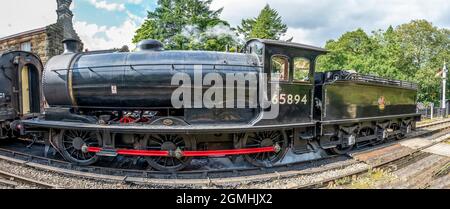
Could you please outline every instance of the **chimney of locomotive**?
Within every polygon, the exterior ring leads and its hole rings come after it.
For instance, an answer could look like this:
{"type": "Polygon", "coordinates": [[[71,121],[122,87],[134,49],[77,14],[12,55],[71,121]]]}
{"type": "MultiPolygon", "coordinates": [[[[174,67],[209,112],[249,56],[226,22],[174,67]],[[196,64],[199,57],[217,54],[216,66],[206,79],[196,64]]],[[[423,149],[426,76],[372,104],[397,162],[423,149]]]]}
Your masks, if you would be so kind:
{"type": "Polygon", "coordinates": [[[62,42],[64,46],[64,52],[63,54],[79,53],[80,51],[79,47],[80,45],[80,41],[76,39],[74,39],[68,38],[70,39],[66,39],[62,42]]]}
{"type": "Polygon", "coordinates": [[[164,45],[159,41],[151,39],[147,39],[149,40],[144,40],[140,41],[137,45],[137,51],[163,51],[164,49],[164,45]]]}

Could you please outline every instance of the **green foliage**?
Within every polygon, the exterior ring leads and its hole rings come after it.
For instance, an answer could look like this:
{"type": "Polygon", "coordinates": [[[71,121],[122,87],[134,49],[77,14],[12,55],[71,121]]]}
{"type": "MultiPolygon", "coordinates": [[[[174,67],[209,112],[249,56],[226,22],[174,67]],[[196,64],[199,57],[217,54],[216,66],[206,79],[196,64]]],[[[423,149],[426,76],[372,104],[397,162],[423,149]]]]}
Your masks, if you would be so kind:
{"type": "Polygon", "coordinates": [[[383,77],[412,81],[419,84],[419,101],[424,102],[439,102],[441,82],[440,76],[436,76],[442,66],[445,60],[450,61],[450,31],[447,29],[440,29],[425,20],[414,20],[409,23],[401,25],[395,28],[390,27],[384,31],[382,30],[375,31],[368,35],[361,29],[345,33],[337,40],[331,40],[327,42],[325,47],[331,52],[329,54],[320,58],[317,63],[318,71],[326,71],[340,69],[354,70],[359,73],[375,75],[383,77]]]}
{"type": "Polygon", "coordinates": [[[272,8],[267,4],[261,11],[258,17],[249,19],[242,20],[241,26],[238,26],[238,31],[245,36],[246,39],[257,38],[278,40],[281,36],[285,34],[287,30],[287,26],[283,23],[281,18],[276,10],[272,8]]]}
{"type": "Polygon", "coordinates": [[[209,9],[212,0],[158,0],[158,7],[153,11],[148,12],[147,18],[143,24],[136,32],[132,42],[136,43],[145,39],[155,39],[163,42],[166,49],[195,50],[209,50],[224,51],[227,46],[235,46],[237,43],[237,35],[229,26],[227,22],[218,18],[223,9],[213,11],[209,9]]]}

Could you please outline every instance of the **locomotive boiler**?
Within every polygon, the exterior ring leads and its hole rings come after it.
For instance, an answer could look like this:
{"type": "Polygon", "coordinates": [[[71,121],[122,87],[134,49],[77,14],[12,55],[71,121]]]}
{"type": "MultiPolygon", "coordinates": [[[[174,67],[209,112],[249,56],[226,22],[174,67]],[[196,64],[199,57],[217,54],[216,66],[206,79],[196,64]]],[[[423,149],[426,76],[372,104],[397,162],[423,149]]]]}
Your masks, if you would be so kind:
{"type": "MultiPolygon", "coordinates": [[[[133,53],[93,54],[77,54],[68,52],[49,61],[48,66],[44,74],[44,91],[47,101],[51,106],[70,107],[76,107],[82,109],[133,109],[172,108],[171,97],[176,86],[171,84],[173,75],[177,73],[186,73],[193,76],[195,65],[202,65],[202,77],[211,72],[221,73],[231,70],[237,73],[259,73],[260,67],[255,57],[243,54],[229,54],[214,52],[205,52],[189,51],[185,52],[175,51],[164,51],[157,47],[140,46],[141,51],[133,53]]],[[[151,45],[158,42],[151,41],[140,44],[151,45]]]]}
{"type": "Polygon", "coordinates": [[[139,43],[138,51],[129,53],[113,52],[78,52],[76,40],[65,40],[65,53],[50,59],[43,73],[43,93],[49,106],[40,117],[22,121],[24,131],[46,130],[45,138],[69,161],[83,165],[93,164],[101,157],[113,157],[119,155],[133,156],[145,159],[151,167],[157,170],[174,171],[185,168],[193,158],[241,155],[250,163],[256,166],[272,166],[280,162],[289,149],[296,154],[313,152],[317,146],[335,153],[346,153],[360,143],[377,143],[406,134],[414,128],[419,116],[416,112],[417,85],[406,82],[340,71],[315,73],[316,57],[326,53],[326,49],[302,44],[281,41],[254,39],[247,42],[243,53],[196,51],[165,51],[161,42],[149,40],[139,43]],[[205,105],[210,101],[213,105],[205,105]]]}

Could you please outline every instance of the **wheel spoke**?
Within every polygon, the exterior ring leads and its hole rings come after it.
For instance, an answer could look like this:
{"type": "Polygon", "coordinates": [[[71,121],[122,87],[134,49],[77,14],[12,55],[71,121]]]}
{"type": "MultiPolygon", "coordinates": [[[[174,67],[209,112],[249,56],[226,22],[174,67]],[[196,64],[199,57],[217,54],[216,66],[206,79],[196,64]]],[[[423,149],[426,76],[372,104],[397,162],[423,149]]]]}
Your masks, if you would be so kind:
{"type": "Polygon", "coordinates": [[[160,145],[162,145],[164,141],[164,140],[153,137],[152,138],[151,136],[150,141],[153,141],[160,145]]]}
{"type": "Polygon", "coordinates": [[[258,141],[262,141],[263,137],[261,137],[257,135],[253,136],[254,135],[250,135],[247,137],[258,141]]]}
{"type": "Polygon", "coordinates": [[[96,137],[97,135],[92,132],[87,131],[71,130],[65,130],[62,134],[62,139],[61,139],[63,151],[66,155],[70,156],[75,162],[82,162],[87,161],[92,159],[97,156],[96,155],[92,153],[86,153],[81,151],[80,142],[81,143],[83,143],[81,145],[94,146],[98,146],[98,142],[96,137]],[[82,140],[80,141],[74,141],[76,140],[82,140]]]}
{"type": "Polygon", "coordinates": [[[258,140],[254,138],[250,138],[251,140],[257,142],[259,144],[260,144],[262,140],[258,140]]]}
{"type": "Polygon", "coordinates": [[[278,153],[273,152],[265,152],[245,155],[245,158],[251,163],[257,166],[268,166],[272,165],[277,162],[283,157],[286,150],[287,138],[283,131],[267,131],[265,132],[260,132],[248,134],[246,138],[242,137],[244,147],[249,148],[253,148],[265,146],[269,146],[269,143],[274,145],[277,144],[283,149],[278,153]]]}
{"type": "Polygon", "coordinates": [[[84,152],[81,152],[82,157],[85,161],[87,159],[86,156],[84,152]]]}
{"type": "Polygon", "coordinates": [[[175,145],[179,145],[183,143],[184,141],[185,140],[181,139],[177,142],[175,140],[174,144],[175,142],[175,145]]]}
{"type": "Polygon", "coordinates": [[[279,139],[280,137],[280,133],[276,132],[278,133],[276,133],[271,137],[269,138],[274,139],[279,139]]]}
{"type": "Polygon", "coordinates": [[[75,132],[72,130],[70,130],[69,133],[73,138],[76,138],[77,136],[76,132],[75,132]]]}
{"type": "Polygon", "coordinates": [[[150,139],[150,141],[156,142],[152,144],[157,144],[161,146],[163,143],[159,141],[153,140],[155,139],[150,139]]]}
{"type": "MultiPolygon", "coordinates": [[[[188,150],[192,150],[189,143],[186,138],[182,135],[166,134],[159,134],[157,135],[150,135],[149,139],[146,144],[145,149],[150,150],[166,150],[175,151],[175,149],[188,150]]],[[[164,157],[161,156],[157,157],[146,157],[146,158],[150,165],[158,170],[166,170],[170,171],[179,170],[183,168],[191,158],[184,157],[180,159],[173,157],[164,157]]]]}
{"type": "Polygon", "coordinates": [[[253,155],[255,159],[258,159],[261,154],[262,153],[257,153],[253,155]]]}
{"type": "Polygon", "coordinates": [[[70,150],[74,150],[72,152],[76,151],[77,150],[73,147],[69,148],[65,148],[65,150],[69,151],[70,150]]]}

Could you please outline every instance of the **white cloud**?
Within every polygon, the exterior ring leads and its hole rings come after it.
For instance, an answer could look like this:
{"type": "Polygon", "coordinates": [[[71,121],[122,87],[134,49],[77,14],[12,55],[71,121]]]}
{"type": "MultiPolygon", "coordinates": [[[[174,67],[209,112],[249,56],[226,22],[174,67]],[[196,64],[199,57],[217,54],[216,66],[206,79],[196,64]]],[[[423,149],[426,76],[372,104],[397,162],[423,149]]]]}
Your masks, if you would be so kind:
{"type": "Polygon", "coordinates": [[[74,11],[73,10],[75,9],[75,5],[76,1],[72,1],[72,4],[70,6],[70,10],[74,11]]]}
{"type": "Polygon", "coordinates": [[[126,2],[133,4],[139,4],[143,2],[143,0],[129,0],[126,2]]]}
{"type": "Polygon", "coordinates": [[[311,32],[311,31],[300,28],[288,28],[287,32],[286,32],[285,36],[281,37],[282,40],[287,40],[291,38],[295,38],[294,39],[293,41],[298,42],[302,42],[300,43],[311,45],[315,45],[315,41],[311,39],[310,40],[311,32]]]}
{"type": "Polygon", "coordinates": [[[450,28],[450,3],[446,0],[366,0],[362,1],[352,0],[316,0],[312,2],[307,0],[214,0],[211,6],[215,9],[224,7],[222,18],[228,21],[234,26],[240,24],[242,18],[256,17],[260,11],[268,2],[271,7],[276,9],[282,17],[284,22],[290,27],[287,33],[287,37],[294,36],[294,42],[306,43],[323,46],[327,40],[336,38],[344,32],[360,27],[369,32],[373,30],[384,29],[391,25],[395,26],[401,24],[406,23],[414,19],[425,19],[433,22],[436,26],[450,28]]]}
{"type": "Polygon", "coordinates": [[[129,19],[134,21],[140,25],[141,24],[145,21],[145,17],[141,17],[134,14],[127,10],[126,12],[128,16],[129,19]]]}
{"type": "Polygon", "coordinates": [[[56,12],[55,12],[57,5],[55,0],[38,0],[40,1],[32,0],[2,0],[0,4],[1,4],[0,20],[0,37],[2,37],[14,34],[21,32],[43,27],[56,22],[56,12]]]}
{"type": "Polygon", "coordinates": [[[119,26],[110,27],[102,26],[95,24],[79,21],[77,21],[73,24],[76,30],[82,40],[84,44],[86,49],[93,50],[101,50],[106,49],[119,48],[124,45],[128,45],[132,50],[135,46],[131,41],[138,26],[132,19],[128,19],[119,26]]]}
{"type": "MultiPolygon", "coordinates": [[[[56,0],[41,0],[37,1],[33,0],[10,0],[1,2],[2,13],[0,11],[0,37],[6,36],[46,26],[55,23],[57,18],[55,11],[57,7],[56,0]]],[[[100,26],[96,24],[78,21],[73,22],[75,29],[84,43],[86,48],[92,50],[118,48],[127,45],[133,48],[134,46],[131,41],[138,26],[144,19],[125,10],[129,17],[126,21],[117,26],[113,27],[100,26]]],[[[137,3],[141,0],[127,0],[131,2],[137,3]]],[[[70,7],[74,8],[74,2],[70,7]]]]}
{"type": "Polygon", "coordinates": [[[89,2],[97,8],[99,9],[103,9],[109,11],[124,11],[126,9],[124,4],[114,3],[109,3],[105,0],[90,0],[89,2]]]}
{"type": "MultiPolygon", "coordinates": [[[[446,0],[367,0],[363,1],[351,0],[317,0],[313,2],[307,0],[214,0],[211,6],[215,9],[225,7],[221,17],[235,26],[240,23],[242,18],[255,17],[267,2],[277,10],[289,27],[287,34],[284,39],[294,37],[294,41],[319,46],[323,46],[327,40],[336,38],[346,31],[353,30],[360,27],[369,32],[381,28],[385,28],[390,25],[396,25],[408,22],[413,19],[426,19],[433,22],[436,26],[450,28],[450,3],[446,0]]],[[[75,27],[88,49],[107,49],[115,47],[120,47],[125,44],[132,46],[131,40],[137,27],[144,21],[145,16],[139,16],[127,10],[124,4],[148,4],[149,1],[137,0],[123,0],[119,1],[103,0],[87,0],[93,5],[100,9],[116,12],[124,12],[128,15],[128,19],[114,27],[106,27],[89,22],[74,22],[75,27]]],[[[56,22],[56,0],[3,0],[1,4],[2,12],[0,12],[0,37],[42,27],[56,22]]],[[[74,0],[72,7],[78,0],[74,0]]]]}
{"type": "MultiPolygon", "coordinates": [[[[105,9],[109,11],[117,11],[124,12],[128,15],[128,19],[118,26],[114,26],[110,27],[98,25],[94,23],[89,23],[81,21],[75,21],[74,24],[75,29],[84,43],[86,49],[93,50],[101,50],[106,49],[119,48],[124,45],[128,45],[132,50],[136,45],[132,43],[132,39],[136,30],[140,24],[144,21],[144,17],[140,17],[127,10],[124,4],[114,3],[108,3],[102,0],[89,0],[93,5],[100,9],[105,9]]],[[[137,4],[142,3],[142,0],[127,0],[127,2],[133,4],[137,4]]]]}

